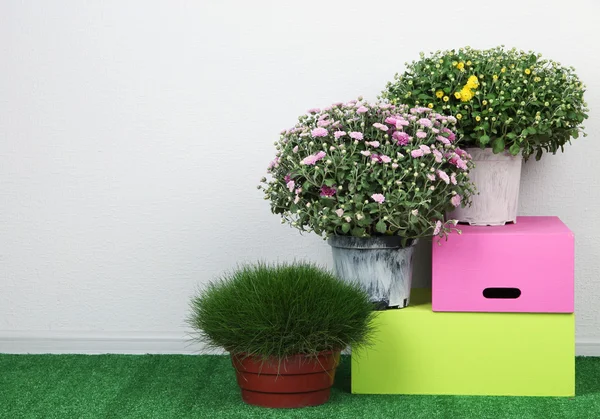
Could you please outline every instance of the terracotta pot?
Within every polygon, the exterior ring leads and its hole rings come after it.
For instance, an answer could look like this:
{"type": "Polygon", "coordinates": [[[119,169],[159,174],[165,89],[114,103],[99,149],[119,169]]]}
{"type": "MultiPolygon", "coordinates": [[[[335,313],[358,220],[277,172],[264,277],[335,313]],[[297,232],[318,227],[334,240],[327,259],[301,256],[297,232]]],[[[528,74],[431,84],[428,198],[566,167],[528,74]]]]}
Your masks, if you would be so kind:
{"type": "Polygon", "coordinates": [[[324,352],[315,357],[308,357],[304,355],[296,355],[281,360],[274,358],[265,361],[252,357],[248,357],[243,354],[232,354],[232,362],[236,371],[237,381],[242,393],[243,400],[249,404],[273,408],[296,408],[323,404],[329,399],[331,386],[333,385],[335,373],[340,357],[340,351],[335,352],[324,352]]]}

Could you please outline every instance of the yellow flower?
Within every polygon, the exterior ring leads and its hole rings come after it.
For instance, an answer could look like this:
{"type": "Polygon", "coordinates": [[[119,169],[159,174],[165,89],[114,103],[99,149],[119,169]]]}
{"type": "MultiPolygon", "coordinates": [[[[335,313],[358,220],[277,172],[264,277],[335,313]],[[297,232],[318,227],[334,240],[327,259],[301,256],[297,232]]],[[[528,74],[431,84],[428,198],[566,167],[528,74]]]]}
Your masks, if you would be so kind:
{"type": "Polygon", "coordinates": [[[503,73],[507,72],[506,71],[506,69],[504,66],[500,71],[503,73]]]}
{"type": "Polygon", "coordinates": [[[465,87],[471,89],[475,89],[479,86],[479,82],[477,76],[473,75],[471,75],[468,79],[468,80],[465,87]]]}
{"type": "Polygon", "coordinates": [[[453,66],[457,66],[458,62],[457,61],[453,61],[452,64],[453,66]]]}
{"type": "Polygon", "coordinates": [[[472,91],[466,86],[461,90],[460,95],[460,99],[462,102],[466,102],[470,101],[473,97],[474,95],[472,91]]]}
{"type": "Polygon", "coordinates": [[[455,92],[454,95],[456,99],[460,99],[461,97],[461,93],[459,92],[455,92]]]}
{"type": "Polygon", "coordinates": [[[480,116],[476,116],[475,119],[477,119],[475,120],[479,122],[481,119],[481,117],[480,116]]]}
{"type": "Polygon", "coordinates": [[[498,75],[493,75],[492,77],[494,81],[498,80],[498,75]]]}
{"type": "Polygon", "coordinates": [[[528,68],[526,69],[525,70],[525,74],[529,75],[531,72],[532,71],[528,68]]]}
{"type": "Polygon", "coordinates": [[[473,63],[471,61],[467,61],[466,64],[468,66],[469,66],[473,63]]]}
{"type": "Polygon", "coordinates": [[[488,101],[487,103],[487,100],[483,100],[482,103],[484,106],[487,105],[488,101]]]}
{"type": "Polygon", "coordinates": [[[438,98],[442,98],[444,96],[444,92],[442,90],[438,90],[436,93],[436,97],[438,98]]]}
{"type": "Polygon", "coordinates": [[[457,68],[461,70],[464,68],[464,64],[463,62],[459,62],[457,65],[457,68]]]}
{"type": "Polygon", "coordinates": [[[433,105],[434,104],[430,103],[426,106],[428,106],[428,108],[432,109],[433,107],[433,105]]]}
{"type": "Polygon", "coordinates": [[[457,115],[456,113],[456,117],[458,120],[462,119],[462,114],[458,113],[457,115]]]}
{"type": "Polygon", "coordinates": [[[448,102],[449,98],[448,96],[443,96],[443,100],[444,102],[448,102]]]}

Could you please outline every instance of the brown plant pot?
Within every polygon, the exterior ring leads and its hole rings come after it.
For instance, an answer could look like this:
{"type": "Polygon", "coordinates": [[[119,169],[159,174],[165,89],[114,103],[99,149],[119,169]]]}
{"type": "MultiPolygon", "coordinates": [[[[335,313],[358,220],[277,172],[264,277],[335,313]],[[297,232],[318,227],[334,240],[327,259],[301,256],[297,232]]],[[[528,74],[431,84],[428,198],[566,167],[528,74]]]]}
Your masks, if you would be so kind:
{"type": "Polygon", "coordinates": [[[340,351],[334,352],[324,352],[315,357],[309,357],[305,355],[296,355],[283,359],[271,358],[265,361],[254,357],[249,357],[242,354],[232,354],[232,362],[236,371],[237,381],[242,393],[243,400],[249,404],[273,408],[296,408],[323,404],[329,399],[331,387],[334,381],[335,372],[340,360],[340,351]]]}

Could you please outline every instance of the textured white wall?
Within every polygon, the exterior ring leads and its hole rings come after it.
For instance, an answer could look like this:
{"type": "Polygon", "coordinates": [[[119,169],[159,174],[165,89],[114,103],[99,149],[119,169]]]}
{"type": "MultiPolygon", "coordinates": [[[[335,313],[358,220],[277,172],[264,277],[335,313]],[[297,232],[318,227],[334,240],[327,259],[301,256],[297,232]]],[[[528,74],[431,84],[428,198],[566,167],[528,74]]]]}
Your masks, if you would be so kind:
{"type": "Polygon", "coordinates": [[[502,43],[536,51],[575,67],[589,88],[587,99],[592,109],[588,138],[576,141],[565,154],[525,164],[520,214],[557,214],[574,230],[577,240],[576,308],[578,340],[586,344],[600,343],[600,314],[596,303],[600,298],[600,225],[597,214],[600,198],[598,167],[600,126],[595,111],[600,105],[600,84],[597,73],[600,5],[593,1],[512,1],[494,2],[316,1],[122,1],[84,2],[73,0],[49,2],[7,0],[0,2],[0,338],[0,350],[33,350],[39,336],[47,340],[47,350],[78,350],[79,336],[88,343],[87,351],[103,351],[102,339],[138,338],[143,352],[156,340],[175,341],[184,333],[188,299],[198,285],[241,261],[307,259],[330,265],[329,247],[315,236],[302,237],[273,216],[255,187],[273,153],[279,130],[292,125],[305,109],[363,95],[373,99],[405,61],[417,58],[419,51],[463,46],[488,47],[502,43]]]}

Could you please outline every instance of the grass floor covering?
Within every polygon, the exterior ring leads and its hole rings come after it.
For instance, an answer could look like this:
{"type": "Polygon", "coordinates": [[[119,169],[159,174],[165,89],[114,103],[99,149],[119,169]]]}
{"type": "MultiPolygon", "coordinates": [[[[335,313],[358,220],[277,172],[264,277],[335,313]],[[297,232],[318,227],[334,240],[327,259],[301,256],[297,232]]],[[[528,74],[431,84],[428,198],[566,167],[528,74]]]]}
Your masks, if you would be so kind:
{"type": "Polygon", "coordinates": [[[575,398],[428,396],[350,395],[350,365],[348,357],[342,361],[329,404],[317,407],[291,410],[272,410],[245,405],[241,400],[229,359],[223,356],[133,355],[0,355],[0,418],[14,419],[27,418],[196,418],[201,419],[238,418],[328,418],[369,418],[426,418],[473,419],[492,418],[570,418],[585,419],[600,418],[600,358],[580,357],[576,360],[577,381],[575,398]]]}

